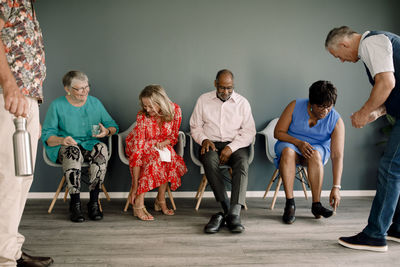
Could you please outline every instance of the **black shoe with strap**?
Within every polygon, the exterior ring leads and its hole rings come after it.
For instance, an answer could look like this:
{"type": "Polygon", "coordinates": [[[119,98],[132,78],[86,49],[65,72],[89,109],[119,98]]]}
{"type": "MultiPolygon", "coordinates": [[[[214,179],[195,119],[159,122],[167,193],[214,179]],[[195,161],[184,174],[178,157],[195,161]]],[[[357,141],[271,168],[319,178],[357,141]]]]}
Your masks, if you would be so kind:
{"type": "Polygon", "coordinates": [[[22,253],[21,258],[17,260],[17,267],[45,267],[49,266],[53,263],[53,259],[50,257],[39,257],[31,256],[23,252],[22,253]]]}
{"type": "Polygon", "coordinates": [[[96,202],[90,201],[87,205],[88,211],[88,215],[91,220],[99,220],[103,219],[103,214],[100,210],[100,209],[99,205],[97,201],[96,202]]]}

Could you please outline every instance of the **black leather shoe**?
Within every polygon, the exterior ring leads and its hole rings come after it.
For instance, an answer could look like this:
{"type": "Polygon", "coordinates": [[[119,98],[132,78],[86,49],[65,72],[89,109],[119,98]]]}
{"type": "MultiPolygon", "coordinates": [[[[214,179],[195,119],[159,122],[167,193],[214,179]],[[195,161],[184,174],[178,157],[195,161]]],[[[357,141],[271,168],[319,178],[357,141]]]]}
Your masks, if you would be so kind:
{"type": "Polygon", "coordinates": [[[244,227],[241,223],[240,217],[241,216],[237,215],[228,214],[225,219],[228,229],[233,233],[241,233],[243,232],[245,228],[244,227]]]}
{"type": "Polygon", "coordinates": [[[295,205],[286,205],[284,209],[284,213],[282,217],[283,222],[287,224],[291,224],[294,223],[295,219],[295,209],[296,211],[295,205]]]}
{"type": "Polygon", "coordinates": [[[311,208],[312,213],[317,219],[321,218],[322,215],[324,218],[328,218],[332,216],[333,215],[333,211],[325,208],[325,206],[324,208],[320,202],[314,202],[312,205],[312,210],[311,208]]]}
{"type": "Polygon", "coordinates": [[[220,229],[222,225],[223,227],[224,221],[224,214],[221,212],[218,213],[213,215],[210,220],[206,225],[204,228],[204,232],[210,234],[217,233],[220,229]]]}
{"type": "Polygon", "coordinates": [[[21,257],[18,261],[17,259],[17,267],[45,267],[49,266],[53,263],[53,259],[49,257],[39,257],[31,256],[23,252],[22,253],[21,257]]]}
{"type": "Polygon", "coordinates": [[[85,220],[85,219],[82,212],[81,207],[81,203],[79,202],[75,202],[77,203],[70,203],[70,217],[71,221],[76,222],[84,222],[85,220]]]}
{"type": "Polygon", "coordinates": [[[87,204],[88,210],[88,215],[91,220],[101,220],[103,218],[103,214],[100,210],[98,202],[91,202],[91,201],[87,204]]]}

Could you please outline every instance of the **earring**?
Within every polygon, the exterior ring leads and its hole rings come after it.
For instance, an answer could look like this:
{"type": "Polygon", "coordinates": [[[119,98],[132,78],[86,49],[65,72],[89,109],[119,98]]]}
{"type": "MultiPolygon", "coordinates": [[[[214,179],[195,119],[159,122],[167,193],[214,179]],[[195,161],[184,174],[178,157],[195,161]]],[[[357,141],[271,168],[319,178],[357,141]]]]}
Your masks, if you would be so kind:
{"type": "Polygon", "coordinates": [[[312,106],[310,106],[310,110],[312,113],[312,106]]]}
{"type": "Polygon", "coordinates": [[[72,94],[70,93],[69,91],[67,94],[68,96],[72,94]]]}

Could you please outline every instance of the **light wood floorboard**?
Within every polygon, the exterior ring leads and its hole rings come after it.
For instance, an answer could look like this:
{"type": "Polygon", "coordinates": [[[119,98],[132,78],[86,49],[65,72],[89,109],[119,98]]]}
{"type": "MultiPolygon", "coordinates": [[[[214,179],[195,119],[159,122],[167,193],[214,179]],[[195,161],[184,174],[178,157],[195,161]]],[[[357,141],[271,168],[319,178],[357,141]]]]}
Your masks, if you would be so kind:
{"type": "MultiPolygon", "coordinates": [[[[194,211],[195,199],[176,199],[177,210],[175,216],[165,216],[153,211],[154,199],[146,199],[146,205],[155,218],[154,222],[143,222],[133,217],[131,207],[127,213],[123,212],[125,199],[112,199],[110,203],[103,200],[104,217],[102,221],[86,221],[82,223],[71,223],[68,217],[68,204],[58,200],[51,215],[46,212],[51,200],[45,199],[38,200],[34,199],[28,200],[19,230],[26,238],[24,247],[27,252],[33,255],[53,256],[55,262],[53,266],[174,266],[315,266],[400,266],[400,244],[388,240],[389,251],[385,253],[358,251],[343,248],[337,242],[338,237],[356,234],[361,231],[366,224],[372,200],[370,197],[344,197],[335,217],[315,220],[310,211],[311,201],[300,198],[296,199],[296,222],[292,225],[285,225],[281,221],[284,203],[284,198],[278,198],[275,210],[269,211],[270,199],[252,198],[247,199],[248,211],[242,211],[242,222],[247,230],[241,234],[232,234],[225,228],[215,235],[207,235],[202,232],[211,215],[219,210],[214,198],[204,199],[198,212],[194,211]]],[[[81,200],[85,213],[87,200],[81,200]]],[[[323,199],[323,204],[327,205],[327,199],[323,199]]]]}

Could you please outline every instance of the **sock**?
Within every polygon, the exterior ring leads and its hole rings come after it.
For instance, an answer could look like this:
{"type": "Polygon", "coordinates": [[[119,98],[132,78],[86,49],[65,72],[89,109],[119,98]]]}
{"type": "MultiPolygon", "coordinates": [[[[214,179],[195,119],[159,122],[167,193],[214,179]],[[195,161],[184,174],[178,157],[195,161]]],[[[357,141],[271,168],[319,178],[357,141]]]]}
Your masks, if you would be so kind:
{"type": "Polygon", "coordinates": [[[230,204],[228,200],[227,199],[225,200],[220,202],[222,208],[224,212],[224,214],[228,214],[230,208],[230,204]]]}
{"type": "Polygon", "coordinates": [[[80,193],[76,193],[74,194],[70,194],[70,199],[71,197],[70,203],[73,204],[80,202],[80,193]]]}
{"type": "Polygon", "coordinates": [[[236,215],[240,216],[240,213],[242,206],[241,204],[233,204],[230,209],[229,212],[229,214],[234,215],[236,215]]]}
{"type": "Polygon", "coordinates": [[[312,204],[312,208],[317,208],[322,207],[322,206],[321,202],[313,202],[312,204]]]}
{"type": "Polygon", "coordinates": [[[90,191],[90,202],[98,202],[98,198],[100,190],[97,188],[90,191]]]}
{"type": "Polygon", "coordinates": [[[293,206],[291,205],[295,206],[295,203],[294,198],[288,199],[287,197],[286,200],[286,206],[293,206]]]}

